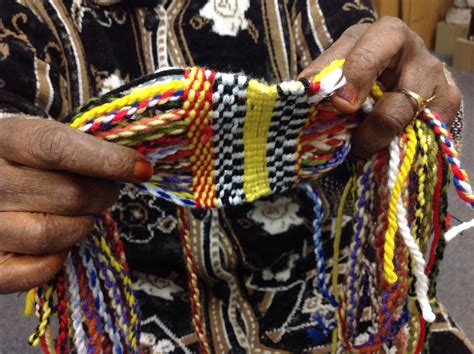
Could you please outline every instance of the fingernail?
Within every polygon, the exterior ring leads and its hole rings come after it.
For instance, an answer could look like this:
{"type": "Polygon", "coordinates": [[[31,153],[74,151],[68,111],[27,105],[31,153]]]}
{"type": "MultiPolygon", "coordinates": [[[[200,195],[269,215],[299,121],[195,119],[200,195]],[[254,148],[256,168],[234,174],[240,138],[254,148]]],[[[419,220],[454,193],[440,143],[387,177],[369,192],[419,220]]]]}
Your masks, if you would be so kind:
{"type": "Polygon", "coordinates": [[[141,181],[148,181],[152,176],[154,171],[153,166],[149,161],[145,160],[141,160],[136,162],[134,166],[133,173],[135,179],[141,181]]]}
{"type": "Polygon", "coordinates": [[[356,103],[357,96],[357,92],[355,87],[350,83],[348,83],[343,86],[335,91],[335,95],[342,98],[343,99],[353,105],[356,103]]]}

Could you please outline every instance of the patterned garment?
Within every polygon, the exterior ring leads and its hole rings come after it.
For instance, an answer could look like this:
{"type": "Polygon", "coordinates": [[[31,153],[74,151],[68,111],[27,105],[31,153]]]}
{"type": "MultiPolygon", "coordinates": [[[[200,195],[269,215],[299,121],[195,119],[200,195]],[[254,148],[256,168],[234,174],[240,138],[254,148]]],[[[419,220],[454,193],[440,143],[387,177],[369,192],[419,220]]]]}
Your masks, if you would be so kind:
{"type": "MultiPolygon", "coordinates": [[[[368,0],[288,0],[284,1],[242,0],[183,0],[149,1],[91,0],[2,0],[0,6],[0,117],[9,117],[18,113],[48,117],[61,120],[73,109],[88,99],[117,87],[123,83],[166,66],[203,65],[222,71],[242,71],[270,82],[293,78],[353,24],[374,21],[375,14],[368,0]]],[[[310,201],[298,191],[262,199],[252,204],[216,210],[189,210],[186,215],[190,227],[193,253],[197,263],[202,295],[201,305],[208,342],[214,352],[250,353],[328,352],[331,336],[323,332],[318,341],[311,340],[306,329],[319,326],[311,315],[318,312],[323,323],[331,321],[336,311],[316,290],[310,201]]],[[[129,263],[135,277],[134,286],[142,308],[142,344],[145,353],[198,352],[199,344],[191,319],[191,310],[175,205],[154,198],[131,186],[124,186],[112,213],[119,224],[129,263]]],[[[469,353],[474,348],[439,305],[437,318],[430,341],[432,353],[469,353]]],[[[338,196],[346,180],[343,166],[316,184],[326,209],[323,246],[328,259],[328,273],[332,268],[332,223],[338,196]]],[[[340,268],[342,279],[350,240],[352,213],[348,209],[344,221],[340,268]]]]}

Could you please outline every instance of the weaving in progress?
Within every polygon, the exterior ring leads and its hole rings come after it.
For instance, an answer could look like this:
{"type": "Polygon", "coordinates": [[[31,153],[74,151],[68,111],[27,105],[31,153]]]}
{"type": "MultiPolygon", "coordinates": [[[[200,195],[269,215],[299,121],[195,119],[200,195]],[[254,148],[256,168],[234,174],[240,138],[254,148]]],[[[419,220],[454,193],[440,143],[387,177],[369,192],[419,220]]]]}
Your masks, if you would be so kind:
{"type": "MultiPolygon", "coordinates": [[[[242,74],[222,73],[203,68],[166,69],[131,83],[87,103],[71,115],[69,125],[99,138],[133,148],[145,155],[154,166],[154,175],[150,181],[136,186],[154,195],[179,205],[178,218],[194,326],[202,353],[210,353],[206,326],[202,321],[199,280],[189,239],[190,235],[184,208],[216,208],[252,202],[262,197],[300,187],[313,206],[313,238],[318,290],[332,310],[331,319],[314,313],[314,328],[307,331],[313,340],[322,333],[332,340],[332,348],[358,352],[378,352],[402,337],[407,341],[407,352],[420,353],[428,340],[430,323],[436,318],[431,307],[436,296],[436,280],[446,243],[471,224],[467,223],[451,228],[447,204],[447,193],[451,178],[457,193],[470,207],[474,207],[474,195],[447,128],[436,113],[424,108],[389,147],[377,153],[366,161],[347,160],[352,131],[383,93],[379,86],[374,86],[361,111],[353,114],[342,114],[333,107],[328,97],[346,82],[342,72],[343,60],[336,60],[311,80],[303,79],[270,85],[242,74]],[[324,207],[318,193],[318,178],[342,164],[347,164],[353,173],[339,197],[333,246],[333,266],[338,264],[343,212],[350,210],[353,216],[347,277],[340,279],[337,265],[328,273],[321,238],[324,207]],[[368,318],[371,325],[361,326],[361,317],[368,318]]],[[[28,341],[33,345],[40,345],[45,353],[88,352],[138,353],[140,340],[140,315],[117,226],[108,212],[104,211],[97,219],[94,232],[72,250],[62,271],[47,285],[28,291],[25,314],[36,313],[40,322],[28,341]],[[51,326],[52,315],[57,315],[59,331],[54,341],[51,326]]]]}

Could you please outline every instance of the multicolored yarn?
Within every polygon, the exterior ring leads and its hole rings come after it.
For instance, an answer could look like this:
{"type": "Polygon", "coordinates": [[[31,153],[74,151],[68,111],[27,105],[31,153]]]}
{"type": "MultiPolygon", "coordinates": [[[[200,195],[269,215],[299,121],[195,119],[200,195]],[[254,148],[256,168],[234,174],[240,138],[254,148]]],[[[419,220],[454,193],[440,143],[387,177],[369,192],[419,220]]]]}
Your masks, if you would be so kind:
{"type": "Polygon", "coordinates": [[[255,200],[263,196],[288,190],[301,180],[312,179],[342,163],[350,150],[350,131],[356,126],[356,115],[340,115],[327,103],[316,105],[345,82],[342,76],[342,61],[337,61],[311,82],[306,79],[284,82],[278,85],[268,85],[240,74],[224,74],[201,68],[175,69],[152,76],[142,86],[107,95],[73,115],[71,125],[100,138],[132,147],[146,154],[155,166],[155,174],[152,180],[140,186],[153,194],[183,206],[206,208],[236,205],[255,200]]]}
{"type": "MultiPolygon", "coordinates": [[[[190,297],[193,322],[202,353],[211,353],[202,316],[199,276],[185,207],[212,208],[243,204],[271,194],[280,193],[300,185],[313,205],[314,250],[317,277],[315,288],[334,309],[334,319],[323,318],[319,313],[312,316],[317,327],[307,330],[314,340],[328,339],[332,331],[332,351],[377,352],[390,347],[400,337],[410,335],[406,349],[419,353],[429,334],[429,323],[435,319],[431,307],[435,301],[436,279],[448,238],[471,224],[460,226],[449,233],[449,218],[446,195],[449,184],[448,164],[453,172],[454,185],[461,199],[474,208],[474,194],[445,125],[437,114],[425,108],[388,147],[363,163],[347,161],[351,136],[360,116],[370,111],[384,92],[375,84],[361,111],[350,115],[339,113],[330,103],[329,96],[346,82],[342,72],[343,60],[336,60],[312,80],[304,79],[269,85],[240,73],[220,73],[204,68],[166,69],[128,84],[80,107],[70,118],[70,125],[98,138],[133,148],[145,154],[154,166],[154,174],[150,182],[138,186],[154,195],[179,205],[179,224],[190,297]],[[332,276],[328,273],[322,241],[323,204],[312,184],[323,174],[334,169],[344,162],[351,166],[352,173],[339,199],[335,224],[334,249],[332,276]],[[340,245],[344,214],[352,212],[352,236],[347,276],[341,281],[339,274],[340,245]]],[[[35,311],[39,318],[39,325],[29,340],[32,345],[40,345],[45,352],[114,353],[139,353],[140,315],[117,226],[106,211],[98,217],[93,233],[72,250],[63,269],[52,282],[27,293],[25,315],[35,311]],[[58,316],[59,330],[55,345],[51,337],[50,323],[53,314],[58,316]]]]}
{"type": "Polygon", "coordinates": [[[92,353],[110,352],[117,353],[138,353],[139,329],[139,313],[136,300],[131,290],[131,280],[116,253],[120,256],[121,246],[117,246],[117,240],[107,233],[116,229],[109,214],[103,213],[104,217],[98,218],[94,232],[73,249],[62,271],[46,286],[31,290],[28,294],[25,312],[30,312],[32,307],[36,307],[40,322],[35,332],[29,339],[31,345],[40,345],[44,349],[48,347],[48,352],[65,353],[69,352],[92,353]],[[55,346],[49,349],[47,335],[52,314],[58,314],[59,330],[55,346]]]}

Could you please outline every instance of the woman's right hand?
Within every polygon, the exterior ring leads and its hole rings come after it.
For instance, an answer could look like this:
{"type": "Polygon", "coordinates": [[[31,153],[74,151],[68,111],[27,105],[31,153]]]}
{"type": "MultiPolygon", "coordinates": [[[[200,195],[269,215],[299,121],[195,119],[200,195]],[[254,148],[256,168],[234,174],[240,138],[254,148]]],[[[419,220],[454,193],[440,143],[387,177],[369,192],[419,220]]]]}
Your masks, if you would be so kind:
{"type": "Polygon", "coordinates": [[[42,284],[51,279],[62,266],[71,247],[89,234],[94,225],[95,215],[110,206],[116,201],[118,194],[117,182],[143,182],[149,179],[153,172],[153,168],[143,155],[132,149],[103,141],[60,123],[48,120],[19,117],[0,120],[0,293],[9,293],[28,289],[42,284]]]}

